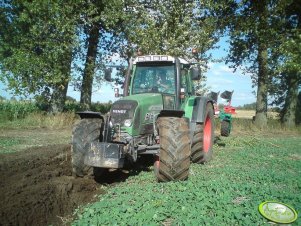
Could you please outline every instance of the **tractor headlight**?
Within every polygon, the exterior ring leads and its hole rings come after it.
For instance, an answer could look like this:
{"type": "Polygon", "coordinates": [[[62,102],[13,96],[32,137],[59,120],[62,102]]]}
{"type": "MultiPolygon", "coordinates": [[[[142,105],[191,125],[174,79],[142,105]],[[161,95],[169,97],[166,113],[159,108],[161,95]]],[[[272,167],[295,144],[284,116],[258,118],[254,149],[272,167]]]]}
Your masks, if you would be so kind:
{"type": "Polygon", "coordinates": [[[124,126],[129,127],[131,126],[132,122],[132,120],[130,119],[126,119],[124,122],[124,126]]]}

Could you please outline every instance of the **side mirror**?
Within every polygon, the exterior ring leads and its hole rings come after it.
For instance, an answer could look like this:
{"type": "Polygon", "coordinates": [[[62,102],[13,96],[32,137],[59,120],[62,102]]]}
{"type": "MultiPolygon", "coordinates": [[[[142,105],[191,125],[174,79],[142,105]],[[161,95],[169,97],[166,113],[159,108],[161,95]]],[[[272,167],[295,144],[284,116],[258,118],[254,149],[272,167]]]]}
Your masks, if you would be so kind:
{"type": "Polygon", "coordinates": [[[112,70],[111,68],[108,68],[104,70],[104,78],[106,81],[111,82],[112,80],[111,76],[112,70]]]}
{"type": "Polygon", "coordinates": [[[122,97],[123,95],[119,93],[119,88],[114,88],[114,91],[115,97],[119,98],[117,97],[122,97]]]}
{"type": "Polygon", "coordinates": [[[191,79],[194,80],[200,80],[201,78],[201,71],[199,67],[193,67],[190,69],[191,79]]]}

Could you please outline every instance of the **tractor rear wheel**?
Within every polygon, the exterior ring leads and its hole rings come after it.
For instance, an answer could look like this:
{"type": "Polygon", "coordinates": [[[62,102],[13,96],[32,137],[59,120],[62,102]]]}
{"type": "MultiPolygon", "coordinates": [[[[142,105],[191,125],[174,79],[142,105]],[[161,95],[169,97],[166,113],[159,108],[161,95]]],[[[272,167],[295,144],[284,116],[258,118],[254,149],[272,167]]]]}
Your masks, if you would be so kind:
{"type": "Polygon", "coordinates": [[[89,118],[81,120],[74,126],[72,134],[72,145],[71,149],[72,159],[72,168],[74,176],[82,177],[86,175],[92,175],[93,171],[92,167],[84,164],[85,153],[89,150],[89,146],[91,142],[95,141],[99,141],[100,137],[101,131],[102,120],[98,118],[89,118]]]}
{"type": "Polygon", "coordinates": [[[230,134],[230,122],[228,121],[223,120],[221,123],[221,136],[223,136],[228,137],[230,134]]]}
{"type": "Polygon", "coordinates": [[[209,161],[212,157],[213,150],[214,132],[214,118],[213,109],[212,105],[208,103],[206,107],[205,112],[204,122],[202,123],[197,124],[194,133],[192,141],[191,154],[191,156],[192,162],[197,163],[204,163],[209,161]]]}
{"type": "Polygon", "coordinates": [[[190,163],[190,158],[191,150],[190,145],[189,128],[187,120],[183,118],[169,117],[162,117],[157,120],[157,124],[159,133],[160,143],[160,150],[159,155],[155,162],[154,167],[155,174],[159,182],[165,182],[177,180],[184,180],[188,178],[190,163]]]}

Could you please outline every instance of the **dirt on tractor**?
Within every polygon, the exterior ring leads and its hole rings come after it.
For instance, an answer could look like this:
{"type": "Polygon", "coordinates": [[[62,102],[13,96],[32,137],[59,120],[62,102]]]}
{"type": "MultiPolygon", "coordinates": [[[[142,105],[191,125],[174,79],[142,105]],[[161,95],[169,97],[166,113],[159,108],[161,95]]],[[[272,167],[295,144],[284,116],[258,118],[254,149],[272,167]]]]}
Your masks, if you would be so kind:
{"type": "Polygon", "coordinates": [[[74,210],[80,206],[96,199],[98,195],[105,192],[98,183],[94,179],[88,178],[74,178],[72,175],[71,166],[70,145],[64,144],[52,145],[31,148],[20,152],[8,154],[1,154],[0,159],[0,173],[1,177],[0,182],[0,198],[1,202],[0,209],[0,225],[61,225],[70,223],[74,210]]]}

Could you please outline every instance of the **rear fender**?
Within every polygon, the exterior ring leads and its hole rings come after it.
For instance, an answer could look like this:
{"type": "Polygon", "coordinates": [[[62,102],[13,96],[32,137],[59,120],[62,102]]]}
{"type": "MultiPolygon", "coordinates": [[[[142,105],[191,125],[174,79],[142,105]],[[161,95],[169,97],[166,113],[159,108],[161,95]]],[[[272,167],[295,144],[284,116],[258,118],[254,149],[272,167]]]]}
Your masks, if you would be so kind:
{"type": "Polygon", "coordinates": [[[75,113],[79,115],[81,119],[88,118],[99,118],[103,120],[104,122],[104,117],[98,112],[88,111],[85,111],[81,112],[77,112],[75,113]]]}
{"type": "Polygon", "coordinates": [[[161,110],[158,116],[158,118],[161,117],[176,117],[180,118],[184,116],[183,115],[186,113],[184,111],[180,110],[161,110]]]}
{"type": "Polygon", "coordinates": [[[194,99],[196,100],[195,101],[192,114],[191,123],[200,123],[204,122],[205,112],[206,107],[208,103],[212,105],[213,108],[213,101],[207,97],[198,97],[194,99]]]}

